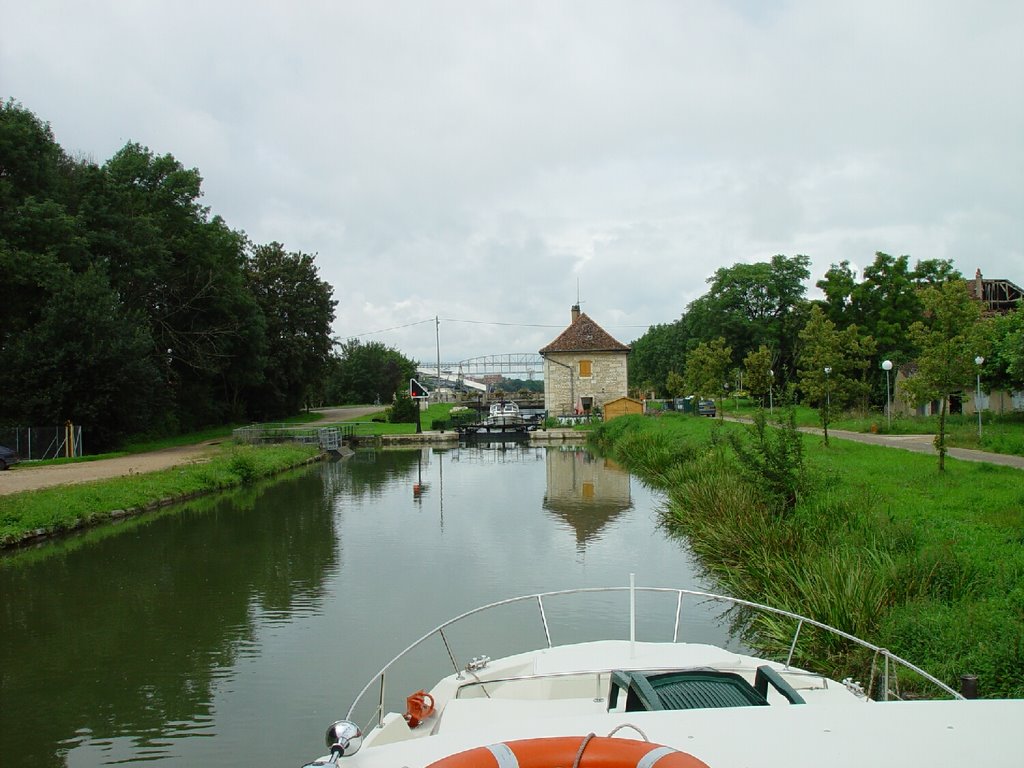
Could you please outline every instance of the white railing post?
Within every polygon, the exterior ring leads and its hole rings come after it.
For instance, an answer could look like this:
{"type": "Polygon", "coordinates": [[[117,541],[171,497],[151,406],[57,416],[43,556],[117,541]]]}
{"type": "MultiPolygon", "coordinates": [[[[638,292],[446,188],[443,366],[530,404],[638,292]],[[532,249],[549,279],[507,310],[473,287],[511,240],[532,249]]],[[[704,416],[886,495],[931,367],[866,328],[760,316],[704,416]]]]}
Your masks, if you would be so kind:
{"type": "Polygon", "coordinates": [[[631,657],[635,657],[635,629],[636,609],[635,586],[635,573],[630,573],[630,653],[631,657]]]}

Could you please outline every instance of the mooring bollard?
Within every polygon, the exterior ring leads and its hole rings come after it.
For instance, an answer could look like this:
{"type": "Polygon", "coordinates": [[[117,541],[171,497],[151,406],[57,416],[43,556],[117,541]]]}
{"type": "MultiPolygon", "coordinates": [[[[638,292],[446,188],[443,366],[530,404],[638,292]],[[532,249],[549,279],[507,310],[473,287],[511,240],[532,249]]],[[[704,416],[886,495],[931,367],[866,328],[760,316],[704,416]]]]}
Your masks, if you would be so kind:
{"type": "Polygon", "coordinates": [[[961,695],[966,699],[977,699],[978,695],[978,679],[976,675],[961,675],[961,695]]]}

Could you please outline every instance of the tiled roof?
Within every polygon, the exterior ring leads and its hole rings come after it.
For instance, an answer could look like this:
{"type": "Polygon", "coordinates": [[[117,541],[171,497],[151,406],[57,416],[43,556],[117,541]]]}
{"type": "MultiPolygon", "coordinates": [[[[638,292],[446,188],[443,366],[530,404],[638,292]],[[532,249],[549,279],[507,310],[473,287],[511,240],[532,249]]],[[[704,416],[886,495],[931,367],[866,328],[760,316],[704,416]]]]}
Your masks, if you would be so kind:
{"type": "Polygon", "coordinates": [[[584,313],[580,313],[570,326],[548,345],[539,350],[540,355],[558,352],[619,352],[628,353],[631,348],[615,339],[584,313]]]}

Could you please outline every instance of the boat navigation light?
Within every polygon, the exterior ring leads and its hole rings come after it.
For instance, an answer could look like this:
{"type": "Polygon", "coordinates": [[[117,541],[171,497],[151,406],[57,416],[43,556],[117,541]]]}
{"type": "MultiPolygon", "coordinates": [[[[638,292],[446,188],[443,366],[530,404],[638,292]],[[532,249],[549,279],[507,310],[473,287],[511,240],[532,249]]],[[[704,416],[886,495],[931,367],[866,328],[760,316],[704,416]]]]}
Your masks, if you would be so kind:
{"type": "Polygon", "coordinates": [[[326,743],[333,756],[346,757],[353,755],[358,751],[362,743],[362,733],[358,726],[350,721],[344,720],[339,720],[330,725],[326,733],[326,743]]]}

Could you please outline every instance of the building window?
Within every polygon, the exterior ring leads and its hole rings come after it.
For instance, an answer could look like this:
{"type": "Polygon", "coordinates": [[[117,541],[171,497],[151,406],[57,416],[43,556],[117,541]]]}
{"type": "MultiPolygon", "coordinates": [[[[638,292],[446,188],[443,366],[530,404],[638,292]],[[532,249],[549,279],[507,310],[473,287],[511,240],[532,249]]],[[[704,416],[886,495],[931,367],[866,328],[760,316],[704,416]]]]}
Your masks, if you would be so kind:
{"type": "Polygon", "coordinates": [[[579,360],[579,377],[584,378],[590,378],[592,375],[592,361],[588,360],[579,360]]]}

